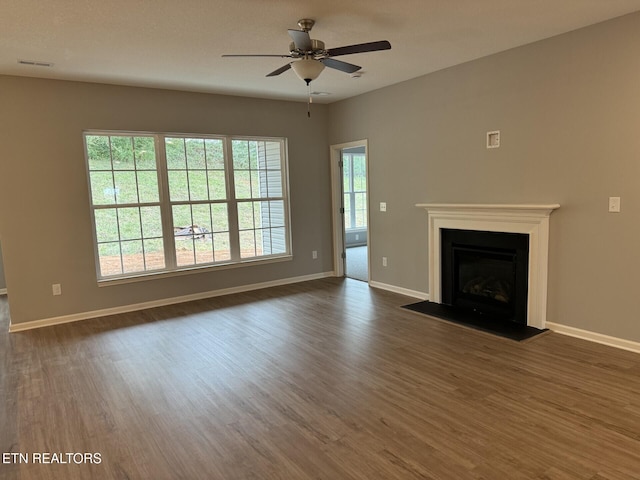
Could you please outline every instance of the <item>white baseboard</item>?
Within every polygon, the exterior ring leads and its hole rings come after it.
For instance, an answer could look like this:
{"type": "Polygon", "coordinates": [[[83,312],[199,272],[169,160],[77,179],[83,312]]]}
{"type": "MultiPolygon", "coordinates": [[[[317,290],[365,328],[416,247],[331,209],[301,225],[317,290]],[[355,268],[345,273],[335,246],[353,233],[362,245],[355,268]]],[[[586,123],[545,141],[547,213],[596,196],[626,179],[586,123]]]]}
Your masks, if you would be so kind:
{"type": "Polygon", "coordinates": [[[374,281],[370,281],[369,284],[371,287],[389,291],[410,297],[422,300],[428,300],[429,296],[428,293],[422,292],[417,291],[395,286],[374,281]]]}
{"type": "Polygon", "coordinates": [[[283,279],[210,291],[187,295],[128,305],[61,316],[9,325],[9,332],[17,332],[78,321],[105,316],[132,312],[152,308],[187,302],[237,293],[252,291],[276,286],[280,286],[325,278],[334,276],[332,271],[322,273],[283,279]]]}
{"type": "Polygon", "coordinates": [[[546,328],[558,333],[586,340],[638,353],[640,353],[640,342],[636,342],[601,334],[564,325],[550,322],[546,322],[546,328]]]}

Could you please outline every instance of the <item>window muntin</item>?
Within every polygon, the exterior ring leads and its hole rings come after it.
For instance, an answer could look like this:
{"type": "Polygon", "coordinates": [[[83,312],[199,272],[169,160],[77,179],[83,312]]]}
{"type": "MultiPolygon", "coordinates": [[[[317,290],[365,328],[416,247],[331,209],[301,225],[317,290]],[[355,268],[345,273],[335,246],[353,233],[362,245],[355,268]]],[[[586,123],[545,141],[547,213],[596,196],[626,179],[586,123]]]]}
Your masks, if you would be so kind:
{"type": "Polygon", "coordinates": [[[239,138],[208,136],[87,132],[84,136],[89,177],[99,280],[143,275],[147,272],[170,271],[290,256],[290,242],[286,171],[285,139],[239,138]]]}

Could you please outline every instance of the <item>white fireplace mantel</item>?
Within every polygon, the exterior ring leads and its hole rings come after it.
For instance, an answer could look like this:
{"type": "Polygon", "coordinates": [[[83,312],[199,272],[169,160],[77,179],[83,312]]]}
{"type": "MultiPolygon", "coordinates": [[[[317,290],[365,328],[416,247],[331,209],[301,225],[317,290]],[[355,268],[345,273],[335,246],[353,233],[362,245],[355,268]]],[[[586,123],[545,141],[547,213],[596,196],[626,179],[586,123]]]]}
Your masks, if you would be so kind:
{"type": "Polygon", "coordinates": [[[441,304],[441,229],[450,229],[520,233],[529,235],[528,286],[527,325],[544,329],[546,321],[549,217],[554,210],[561,206],[557,204],[446,204],[426,203],[415,205],[428,211],[429,300],[441,304]]]}

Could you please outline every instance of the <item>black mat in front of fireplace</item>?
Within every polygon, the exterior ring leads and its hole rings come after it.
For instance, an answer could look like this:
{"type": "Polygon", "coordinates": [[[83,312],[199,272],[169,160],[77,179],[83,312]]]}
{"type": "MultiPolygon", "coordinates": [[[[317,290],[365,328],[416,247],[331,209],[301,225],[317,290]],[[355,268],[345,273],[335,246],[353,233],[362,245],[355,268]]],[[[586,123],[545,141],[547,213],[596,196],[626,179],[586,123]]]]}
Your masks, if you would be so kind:
{"type": "Polygon", "coordinates": [[[486,315],[452,306],[425,301],[402,306],[410,310],[447,321],[479,330],[517,341],[521,341],[526,340],[547,331],[549,329],[540,329],[506,320],[492,318],[486,315]]]}

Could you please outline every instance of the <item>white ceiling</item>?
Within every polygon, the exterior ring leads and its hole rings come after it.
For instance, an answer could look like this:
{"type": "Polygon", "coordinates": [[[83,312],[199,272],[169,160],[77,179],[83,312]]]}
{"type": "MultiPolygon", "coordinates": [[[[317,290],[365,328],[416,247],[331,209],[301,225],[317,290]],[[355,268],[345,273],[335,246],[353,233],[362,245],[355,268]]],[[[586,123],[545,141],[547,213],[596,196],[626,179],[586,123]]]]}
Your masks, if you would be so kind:
{"type": "Polygon", "coordinates": [[[315,102],[328,103],[420,76],[447,67],[639,10],[640,0],[254,0],[0,0],[0,74],[76,80],[305,101],[308,89],[290,70],[277,77],[265,78],[266,74],[287,63],[287,58],[221,58],[221,54],[287,54],[290,40],[286,29],[296,29],[298,18],[311,18],[317,20],[310,36],[325,42],[327,48],[380,40],[391,41],[392,50],[345,56],[338,59],[362,66],[362,78],[352,78],[347,74],[327,68],[312,85],[312,90],[330,92],[331,96],[315,98],[315,102]],[[17,59],[53,62],[52,68],[20,65],[17,59]]]}

